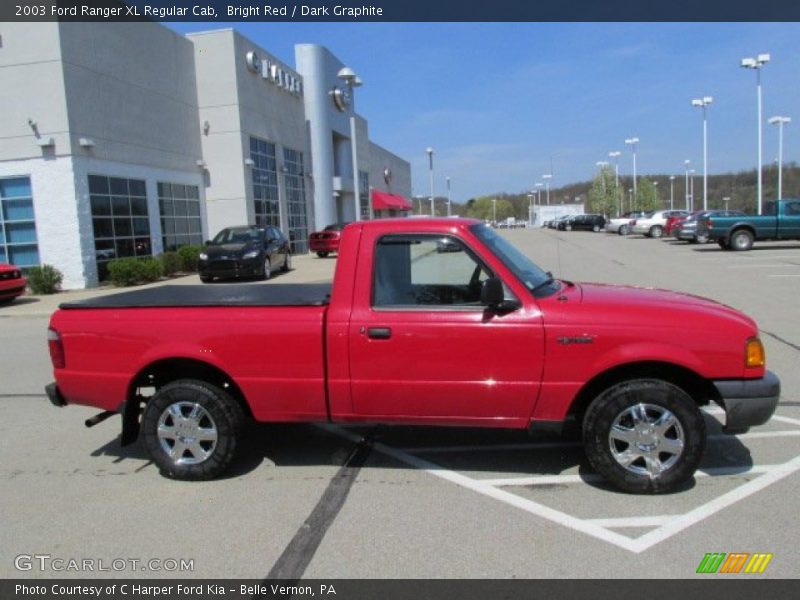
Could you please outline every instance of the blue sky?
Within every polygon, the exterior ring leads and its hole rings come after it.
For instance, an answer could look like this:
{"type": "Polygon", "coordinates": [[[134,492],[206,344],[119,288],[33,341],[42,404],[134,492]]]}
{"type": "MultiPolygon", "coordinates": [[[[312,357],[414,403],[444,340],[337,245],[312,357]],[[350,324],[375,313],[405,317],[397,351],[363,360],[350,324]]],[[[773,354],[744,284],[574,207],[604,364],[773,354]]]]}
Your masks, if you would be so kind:
{"type": "MultiPolygon", "coordinates": [[[[596,172],[596,161],[609,160],[608,151],[621,150],[620,174],[632,173],[632,157],[623,140],[638,136],[637,174],[668,173],[683,176],[685,158],[702,174],[702,110],[690,106],[691,98],[714,96],[708,114],[710,175],[756,167],[756,73],[738,66],[742,58],[770,52],[773,60],[762,69],[765,164],[777,158],[777,128],[765,123],[771,115],[791,116],[795,121],[784,129],[784,161],[800,161],[800,23],[559,23],[232,23],[234,27],[289,65],[294,65],[294,43],[322,43],[361,76],[365,85],[356,91],[357,111],[368,119],[371,139],[411,162],[414,194],[427,195],[429,190],[426,146],[434,147],[435,193],[445,195],[445,176],[450,176],[453,200],[462,202],[474,196],[528,190],[553,166],[553,187],[590,179],[596,172]]],[[[179,32],[211,29],[232,24],[170,23],[179,32]]]]}

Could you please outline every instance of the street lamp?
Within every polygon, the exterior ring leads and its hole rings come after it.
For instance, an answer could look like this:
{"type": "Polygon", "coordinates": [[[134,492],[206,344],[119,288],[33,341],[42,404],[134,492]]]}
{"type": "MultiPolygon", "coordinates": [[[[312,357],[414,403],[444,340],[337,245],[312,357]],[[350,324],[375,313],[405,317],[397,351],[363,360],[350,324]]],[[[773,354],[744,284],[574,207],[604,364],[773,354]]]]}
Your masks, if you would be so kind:
{"type": "Polygon", "coordinates": [[[633,211],[633,197],[634,189],[632,188],[628,188],[629,209],[629,211],[633,211]]]}
{"type": "Polygon", "coordinates": [[[619,191],[619,157],[622,153],[619,151],[611,151],[608,156],[615,159],[615,185],[617,200],[617,217],[619,217],[621,213],[621,199],[619,191]]]}
{"type": "Polygon", "coordinates": [[[770,59],[770,54],[760,54],[755,58],[745,58],[741,60],[741,67],[755,70],[757,75],[757,101],[758,137],[757,141],[758,149],[757,180],[757,202],[758,214],[762,213],[762,102],[761,79],[761,69],[770,59]]]}
{"type": "Polygon", "coordinates": [[[431,216],[435,216],[434,195],[434,186],[433,163],[433,157],[434,151],[431,147],[425,148],[429,158],[430,191],[431,216]]]}
{"type": "Polygon", "coordinates": [[[779,143],[778,166],[778,199],[782,199],[782,174],[783,152],[783,125],[791,123],[791,117],[775,116],[768,119],[768,123],[778,125],[779,129],[779,143]]]}
{"type": "Polygon", "coordinates": [[[540,208],[541,206],[541,188],[545,185],[541,182],[536,182],[535,184],[537,195],[537,203],[540,208]]]}
{"type": "MultiPolygon", "coordinates": [[[[354,106],[353,113],[350,118],[351,150],[352,154],[353,170],[355,220],[361,220],[360,185],[358,165],[357,142],[356,136],[357,134],[355,114],[354,106]]],[[[348,89],[350,98],[350,105],[353,106],[354,89],[363,85],[362,81],[350,67],[343,67],[337,72],[337,77],[342,80],[348,89]]],[[[369,214],[371,214],[371,205],[369,205],[369,214]]]]}
{"type": "Polygon", "coordinates": [[[546,199],[547,205],[550,205],[550,179],[552,178],[552,174],[545,174],[541,176],[545,180],[546,190],[546,199]]]}
{"type": "Polygon", "coordinates": [[[689,168],[690,160],[686,159],[684,162],[685,166],[685,210],[690,211],[690,202],[689,179],[689,168]]]}
{"type": "Polygon", "coordinates": [[[693,99],[691,102],[692,106],[702,108],[703,112],[703,186],[703,209],[707,211],[707,128],[707,108],[713,101],[713,97],[709,96],[706,96],[701,99],[693,99]]]}
{"type": "Polygon", "coordinates": [[[653,181],[654,191],[655,189],[656,206],[658,207],[660,203],[659,201],[658,190],[658,181],[653,181]]]}
{"type": "Polygon", "coordinates": [[[529,228],[533,228],[533,217],[532,219],[533,211],[533,203],[534,193],[532,192],[528,192],[527,196],[529,200],[529,215],[528,224],[529,228]]]}
{"type": "Polygon", "coordinates": [[[496,207],[497,199],[495,198],[493,198],[493,222],[496,226],[497,225],[496,212],[496,207]]]}
{"type": "Polygon", "coordinates": [[[694,205],[694,174],[696,173],[695,169],[689,169],[688,172],[690,176],[690,198],[691,200],[690,205],[690,209],[692,212],[695,210],[694,205]]]}
{"type": "Polygon", "coordinates": [[[451,215],[451,206],[450,183],[451,179],[449,176],[444,179],[446,179],[447,191],[447,216],[450,217],[451,215]]]}
{"type": "Polygon", "coordinates": [[[635,200],[637,193],[636,168],[636,146],[639,141],[639,137],[633,137],[625,140],[625,144],[631,146],[633,159],[633,196],[635,200]]]}
{"type": "Polygon", "coordinates": [[[674,210],[674,184],[675,176],[673,175],[669,177],[670,183],[670,210],[674,210]]]}
{"type": "Polygon", "coordinates": [[[724,207],[727,212],[729,205],[730,197],[726,196],[724,198],[723,196],[724,207]]]}

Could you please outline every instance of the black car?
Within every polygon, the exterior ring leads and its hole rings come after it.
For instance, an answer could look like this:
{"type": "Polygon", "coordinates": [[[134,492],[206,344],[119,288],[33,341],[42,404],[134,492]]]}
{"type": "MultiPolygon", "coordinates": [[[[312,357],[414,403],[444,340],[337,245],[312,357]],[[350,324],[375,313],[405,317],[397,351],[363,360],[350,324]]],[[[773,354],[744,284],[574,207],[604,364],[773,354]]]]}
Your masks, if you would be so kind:
{"type": "Polygon", "coordinates": [[[597,232],[605,227],[605,219],[602,215],[592,214],[583,214],[579,215],[575,215],[560,223],[558,228],[565,231],[578,230],[592,231],[597,232]]]}
{"type": "Polygon", "coordinates": [[[280,269],[285,272],[291,269],[291,258],[289,241],[277,227],[240,226],[222,229],[213,239],[206,243],[206,247],[199,255],[198,271],[201,281],[206,283],[215,278],[259,277],[267,280],[275,269],[280,269]]]}

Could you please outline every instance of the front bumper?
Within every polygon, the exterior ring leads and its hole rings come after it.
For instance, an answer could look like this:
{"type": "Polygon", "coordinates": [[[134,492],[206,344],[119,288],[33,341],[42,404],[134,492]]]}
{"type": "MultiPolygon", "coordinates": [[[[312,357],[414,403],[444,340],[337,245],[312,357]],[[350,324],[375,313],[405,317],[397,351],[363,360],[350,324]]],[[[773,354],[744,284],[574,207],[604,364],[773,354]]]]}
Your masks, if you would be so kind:
{"type": "Polygon", "coordinates": [[[720,398],[720,402],[726,412],[726,421],[724,430],[729,433],[737,433],[745,431],[750,427],[763,424],[771,418],[778,404],[780,393],[780,379],[772,372],[767,370],[763,378],[751,380],[720,380],[712,382],[718,391],[720,398]]]}
{"type": "Polygon", "coordinates": [[[202,261],[198,264],[198,272],[201,277],[217,277],[222,279],[226,279],[257,276],[260,272],[262,267],[262,258],[256,258],[252,259],[222,260],[223,259],[202,261]]]}

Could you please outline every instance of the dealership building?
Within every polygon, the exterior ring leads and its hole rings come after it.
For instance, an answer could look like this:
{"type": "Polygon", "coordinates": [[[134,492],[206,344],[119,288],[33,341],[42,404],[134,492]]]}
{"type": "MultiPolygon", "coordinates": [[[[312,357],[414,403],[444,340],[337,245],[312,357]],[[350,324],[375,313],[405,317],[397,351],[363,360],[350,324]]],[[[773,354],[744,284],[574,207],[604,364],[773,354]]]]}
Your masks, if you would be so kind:
{"type": "Polygon", "coordinates": [[[64,273],[64,288],[92,287],[105,276],[107,262],[118,257],[157,255],[187,244],[198,244],[226,226],[246,224],[277,225],[288,235],[294,254],[307,252],[308,233],[336,222],[407,214],[411,189],[410,163],[369,140],[368,121],[354,110],[359,76],[324,46],[297,44],[294,69],[231,28],[181,35],[158,23],[0,23],[0,261],[27,267],[49,263],[64,273]]]}

